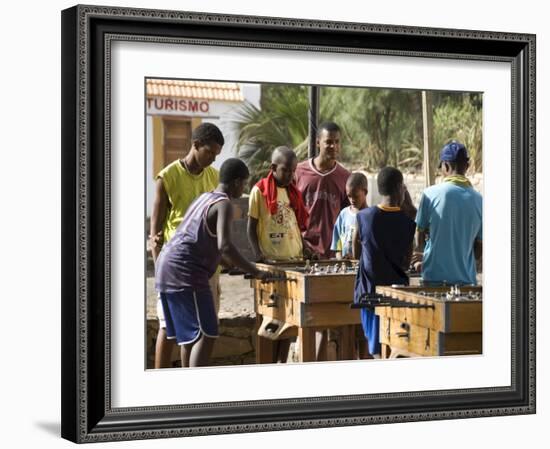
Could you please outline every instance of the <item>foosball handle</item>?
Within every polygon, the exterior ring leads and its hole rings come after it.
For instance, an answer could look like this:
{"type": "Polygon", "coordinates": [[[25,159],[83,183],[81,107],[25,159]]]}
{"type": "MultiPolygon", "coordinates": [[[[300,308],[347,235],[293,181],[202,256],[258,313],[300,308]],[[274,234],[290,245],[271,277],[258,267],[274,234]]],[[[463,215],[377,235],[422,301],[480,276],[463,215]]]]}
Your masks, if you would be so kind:
{"type": "Polygon", "coordinates": [[[249,273],[244,273],[243,277],[245,278],[243,279],[254,279],[255,277],[255,276],[249,273]]]}

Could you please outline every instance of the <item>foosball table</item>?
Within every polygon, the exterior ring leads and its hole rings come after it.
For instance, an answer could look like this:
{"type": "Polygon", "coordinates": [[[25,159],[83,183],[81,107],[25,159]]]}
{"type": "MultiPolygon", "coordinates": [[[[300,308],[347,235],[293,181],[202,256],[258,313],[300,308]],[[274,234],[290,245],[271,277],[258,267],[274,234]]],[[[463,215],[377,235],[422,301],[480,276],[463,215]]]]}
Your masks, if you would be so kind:
{"type": "Polygon", "coordinates": [[[253,290],[258,332],[256,350],[256,363],[270,363],[274,361],[274,342],[278,339],[299,336],[298,353],[300,362],[315,361],[315,331],[330,328],[339,328],[341,336],[337,359],[344,360],[354,359],[354,326],[360,323],[359,308],[370,307],[380,318],[380,340],[382,347],[382,358],[482,354],[482,286],[447,286],[433,287],[420,285],[420,277],[410,275],[410,286],[380,286],[376,288],[376,294],[358,304],[353,304],[355,279],[357,270],[357,261],[341,261],[295,262],[288,261],[256,264],[257,268],[270,274],[267,281],[251,280],[253,290]]]}
{"type": "Polygon", "coordinates": [[[401,356],[436,356],[478,354],[482,354],[482,286],[444,286],[438,287],[416,286],[407,286],[391,287],[381,286],[376,288],[376,295],[365,300],[380,318],[380,338],[383,358],[393,358],[401,356]]]}
{"type": "Polygon", "coordinates": [[[354,295],[354,286],[357,269],[357,262],[344,260],[342,261],[313,261],[256,263],[256,267],[260,270],[269,272],[270,276],[266,281],[251,279],[251,285],[254,290],[254,300],[259,334],[257,338],[256,353],[256,363],[271,363],[273,359],[273,343],[278,339],[298,336],[298,353],[300,362],[315,361],[315,331],[337,327],[341,329],[341,344],[338,350],[338,358],[344,360],[353,358],[354,344],[354,325],[360,324],[360,312],[349,307],[354,295]]]}

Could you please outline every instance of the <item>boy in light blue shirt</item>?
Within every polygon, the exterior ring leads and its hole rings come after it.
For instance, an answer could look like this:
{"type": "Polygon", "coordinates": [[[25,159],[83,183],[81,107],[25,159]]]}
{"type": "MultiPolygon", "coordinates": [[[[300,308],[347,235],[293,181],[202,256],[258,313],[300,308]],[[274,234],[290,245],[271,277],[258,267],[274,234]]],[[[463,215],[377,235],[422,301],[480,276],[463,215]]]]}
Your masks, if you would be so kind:
{"type": "Polygon", "coordinates": [[[334,225],[332,243],[330,249],[335,252],[337,258],[353,259],[352,251],[353,235],[357,222],[356,216],[359,211],[367,207],[368,181],[365,175],[356,171],[350,175],[346,183],[346,193],[351,205],[341,210],[334,225]]]}
{"type": "Polygon", "coordinates": [[[482,246],[482,198],[465,176],[469,163],[467,149],[461,142],[451,141],[442,148],[440,158],[440,167],[444,178],[442,183],[427,188],[422,194],[416,218],[419,247],[424,249],[421,267],[423,281],[427,284],[443,284],[476,285],[476,259],[481,258],[482,246]]]}
{"type": "MultiPolygon", "coordinates": [[[[341,210],[337,218],[333,231],[332,245],[330,249],[335,252],[336,258],[353,259],[353,237],[357,227],[357,213],[361,210],[367,208],[368,181],[365,175],[356,171],[348,177],[345,188],[350,205],[341,210]]],[[[368,349],[367,342],[362,331],[361,324],[355,327],[355,356],[360,359],[371,358],[368,349]]]]}

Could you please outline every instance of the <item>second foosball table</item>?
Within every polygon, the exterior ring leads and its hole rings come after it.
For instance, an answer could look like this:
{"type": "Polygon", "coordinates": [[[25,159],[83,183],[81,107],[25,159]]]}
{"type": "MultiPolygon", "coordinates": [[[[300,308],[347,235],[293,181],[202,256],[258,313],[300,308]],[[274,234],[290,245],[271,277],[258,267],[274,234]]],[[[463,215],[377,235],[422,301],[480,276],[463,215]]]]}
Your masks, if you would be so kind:
{"type": "Polygon", "coordinates": [[[438,287],[416,286],[401,286],[399,287],[376,287],[378,298],[371,302],[376,314],[380,317],[380,341],[382,345],[382,358],[423,356],[438,356],[482,354],[482,286],[444,286],[438,287]]]}

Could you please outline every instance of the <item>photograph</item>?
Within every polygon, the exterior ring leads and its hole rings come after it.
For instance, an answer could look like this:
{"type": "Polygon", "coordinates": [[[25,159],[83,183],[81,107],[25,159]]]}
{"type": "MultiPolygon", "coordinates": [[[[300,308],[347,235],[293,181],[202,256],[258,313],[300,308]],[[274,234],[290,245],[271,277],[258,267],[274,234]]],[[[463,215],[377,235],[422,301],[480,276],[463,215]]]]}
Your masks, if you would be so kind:
{"type": "Polygon", "coordinates": [[[61,12],[61,190],[62,194],[61,435],[78,443],[292,430],[532,414],[536,412],[535,315],[535,34],[462,29],[455,23],[445,28],[330,20],[79,5],[61,12]]]}
{"type": "Polygon", "coordinates": [[[178,79],[145,78],[146,240],[146,369],[163,368],[384,359],[482,354],[483,92],[446,91],[178,79]]]}

